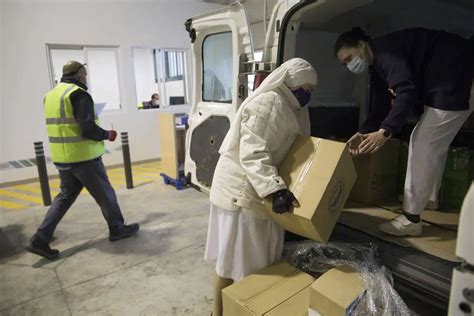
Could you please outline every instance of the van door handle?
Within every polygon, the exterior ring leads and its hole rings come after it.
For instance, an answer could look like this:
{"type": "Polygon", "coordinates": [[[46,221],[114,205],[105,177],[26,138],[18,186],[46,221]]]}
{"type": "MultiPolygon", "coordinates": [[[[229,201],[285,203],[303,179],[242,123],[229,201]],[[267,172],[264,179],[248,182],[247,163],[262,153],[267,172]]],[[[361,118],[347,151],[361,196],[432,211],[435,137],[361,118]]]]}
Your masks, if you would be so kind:
{"type": "Polygon", "coordinates": [[[245,86],[242,84],[240,84],[239,87],[238,91],[239,90],[238,96],[240,99],[244,99],[246,95],[245,90],[245,86]]]}

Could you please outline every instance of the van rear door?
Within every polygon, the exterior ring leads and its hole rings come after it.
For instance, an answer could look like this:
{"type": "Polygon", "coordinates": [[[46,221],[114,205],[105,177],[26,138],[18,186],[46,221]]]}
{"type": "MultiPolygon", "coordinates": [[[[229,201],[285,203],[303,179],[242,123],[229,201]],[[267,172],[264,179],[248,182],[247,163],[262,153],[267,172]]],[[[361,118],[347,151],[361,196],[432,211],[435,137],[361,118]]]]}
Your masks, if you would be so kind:
{"type": "Polygon", "coordinates": [[[244,7],[239,3],[235,3],[229,6],[187,20],[185,25],[192,43],[193,73],[193,87],[192,106],[188,122],[189,126],[186,139],[186,148],[185,171],[188,181],[202,190],[208,191],[211,185],[215,167],[219,157],[219,149],[228,130],[233,117],[240,105],[247,95],[247,89],[246,62],[253,59],[253,45],[244,7]]]}

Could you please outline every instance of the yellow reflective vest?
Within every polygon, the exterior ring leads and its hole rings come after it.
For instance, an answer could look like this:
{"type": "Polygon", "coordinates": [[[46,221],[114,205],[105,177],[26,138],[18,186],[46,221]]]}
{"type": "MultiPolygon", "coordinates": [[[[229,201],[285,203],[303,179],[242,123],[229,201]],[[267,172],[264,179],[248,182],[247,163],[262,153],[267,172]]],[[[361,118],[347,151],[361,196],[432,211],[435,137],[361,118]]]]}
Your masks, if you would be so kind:
{"type": "MultiPolygon", "coordinates": [[[[104,142],[91,140],[81,137],[81,131],[79,125],[74,117],[72,104],[70,98],[71,94],[75,91],[82,88],[75,84],[62,82],[44,96],[44,105],[47,129],[52,161],[58,163],[73,163],[86,161],[95,159],[103,155],[105,151],[104,142]]],[[[100,124],[96,116],[96,125],[100,124]]]]}

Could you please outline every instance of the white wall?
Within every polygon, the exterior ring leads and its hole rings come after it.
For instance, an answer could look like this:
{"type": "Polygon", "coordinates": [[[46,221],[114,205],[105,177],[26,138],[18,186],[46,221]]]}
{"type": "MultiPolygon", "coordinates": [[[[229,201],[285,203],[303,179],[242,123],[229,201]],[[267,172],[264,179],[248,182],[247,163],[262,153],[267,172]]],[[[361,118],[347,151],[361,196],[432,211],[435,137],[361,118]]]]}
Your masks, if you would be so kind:
{"type": "MultiPolygon", "coordinates": [[[[42,105],[43,94],[51,88],[46,53],[46,44],[113,45],[119,46],[118,54],[119,78],[121,93],[122,111],[105,113],[101,117],[101,124],[107,129],[113,123],[115,130],[129,132],[132,161],[160,157],[158,137],[150,139],[148,135],[158,135],[157,115],[155,111],[138,111],[132,55],[132,46],[165,47],[190,47],[189,35],[184,31],[184,23],[187,18],[220,7],[220,5],[204,3],[197,0],[113,1],[102,0],[92,1],[82,0],[58,1],[50,0],[22,1],[6,1],[3,6],[3,15],[0,40],[3,66],[2,74],[0,107],[2,111],[0,131],[0,163],[11,160],[30,158],[34,156],[33,141],[47,141],[42,105]]],[[[34,168],[23,168],[11,171],[7,170],[0,171],[0,182],[12,181],[36,176],[34,168]]],[[[114,153],[103,157],[107,164],[120,163],[120,141],[106,145],[114,153]]]]}

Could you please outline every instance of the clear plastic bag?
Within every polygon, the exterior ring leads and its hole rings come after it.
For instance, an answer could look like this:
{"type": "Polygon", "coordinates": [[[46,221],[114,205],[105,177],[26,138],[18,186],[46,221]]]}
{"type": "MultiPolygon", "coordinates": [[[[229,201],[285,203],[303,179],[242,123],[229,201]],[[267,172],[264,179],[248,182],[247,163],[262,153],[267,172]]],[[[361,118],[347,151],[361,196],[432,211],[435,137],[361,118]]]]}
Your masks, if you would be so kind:
{"type": "Polygon", "coordinates": [[[283,255],[286,260],[291,264],[301,270],[316,277],[318,277],[332,268],[343,265],[347,265],[353,268],[359,272],[363,280],[366,290],[359,302],[352,307],[348,314],[352,316],[373,315],[391,315],[398,316],[415,315],[406,305],[401,297],[393,287],[393,279],[390,271],[382,265],[378,258],[377,248],[374,244],[368,243],[357,244],[353,243],[337,243],[321,244],[310,241],[291,243],[287,244],[283,255]]]}

